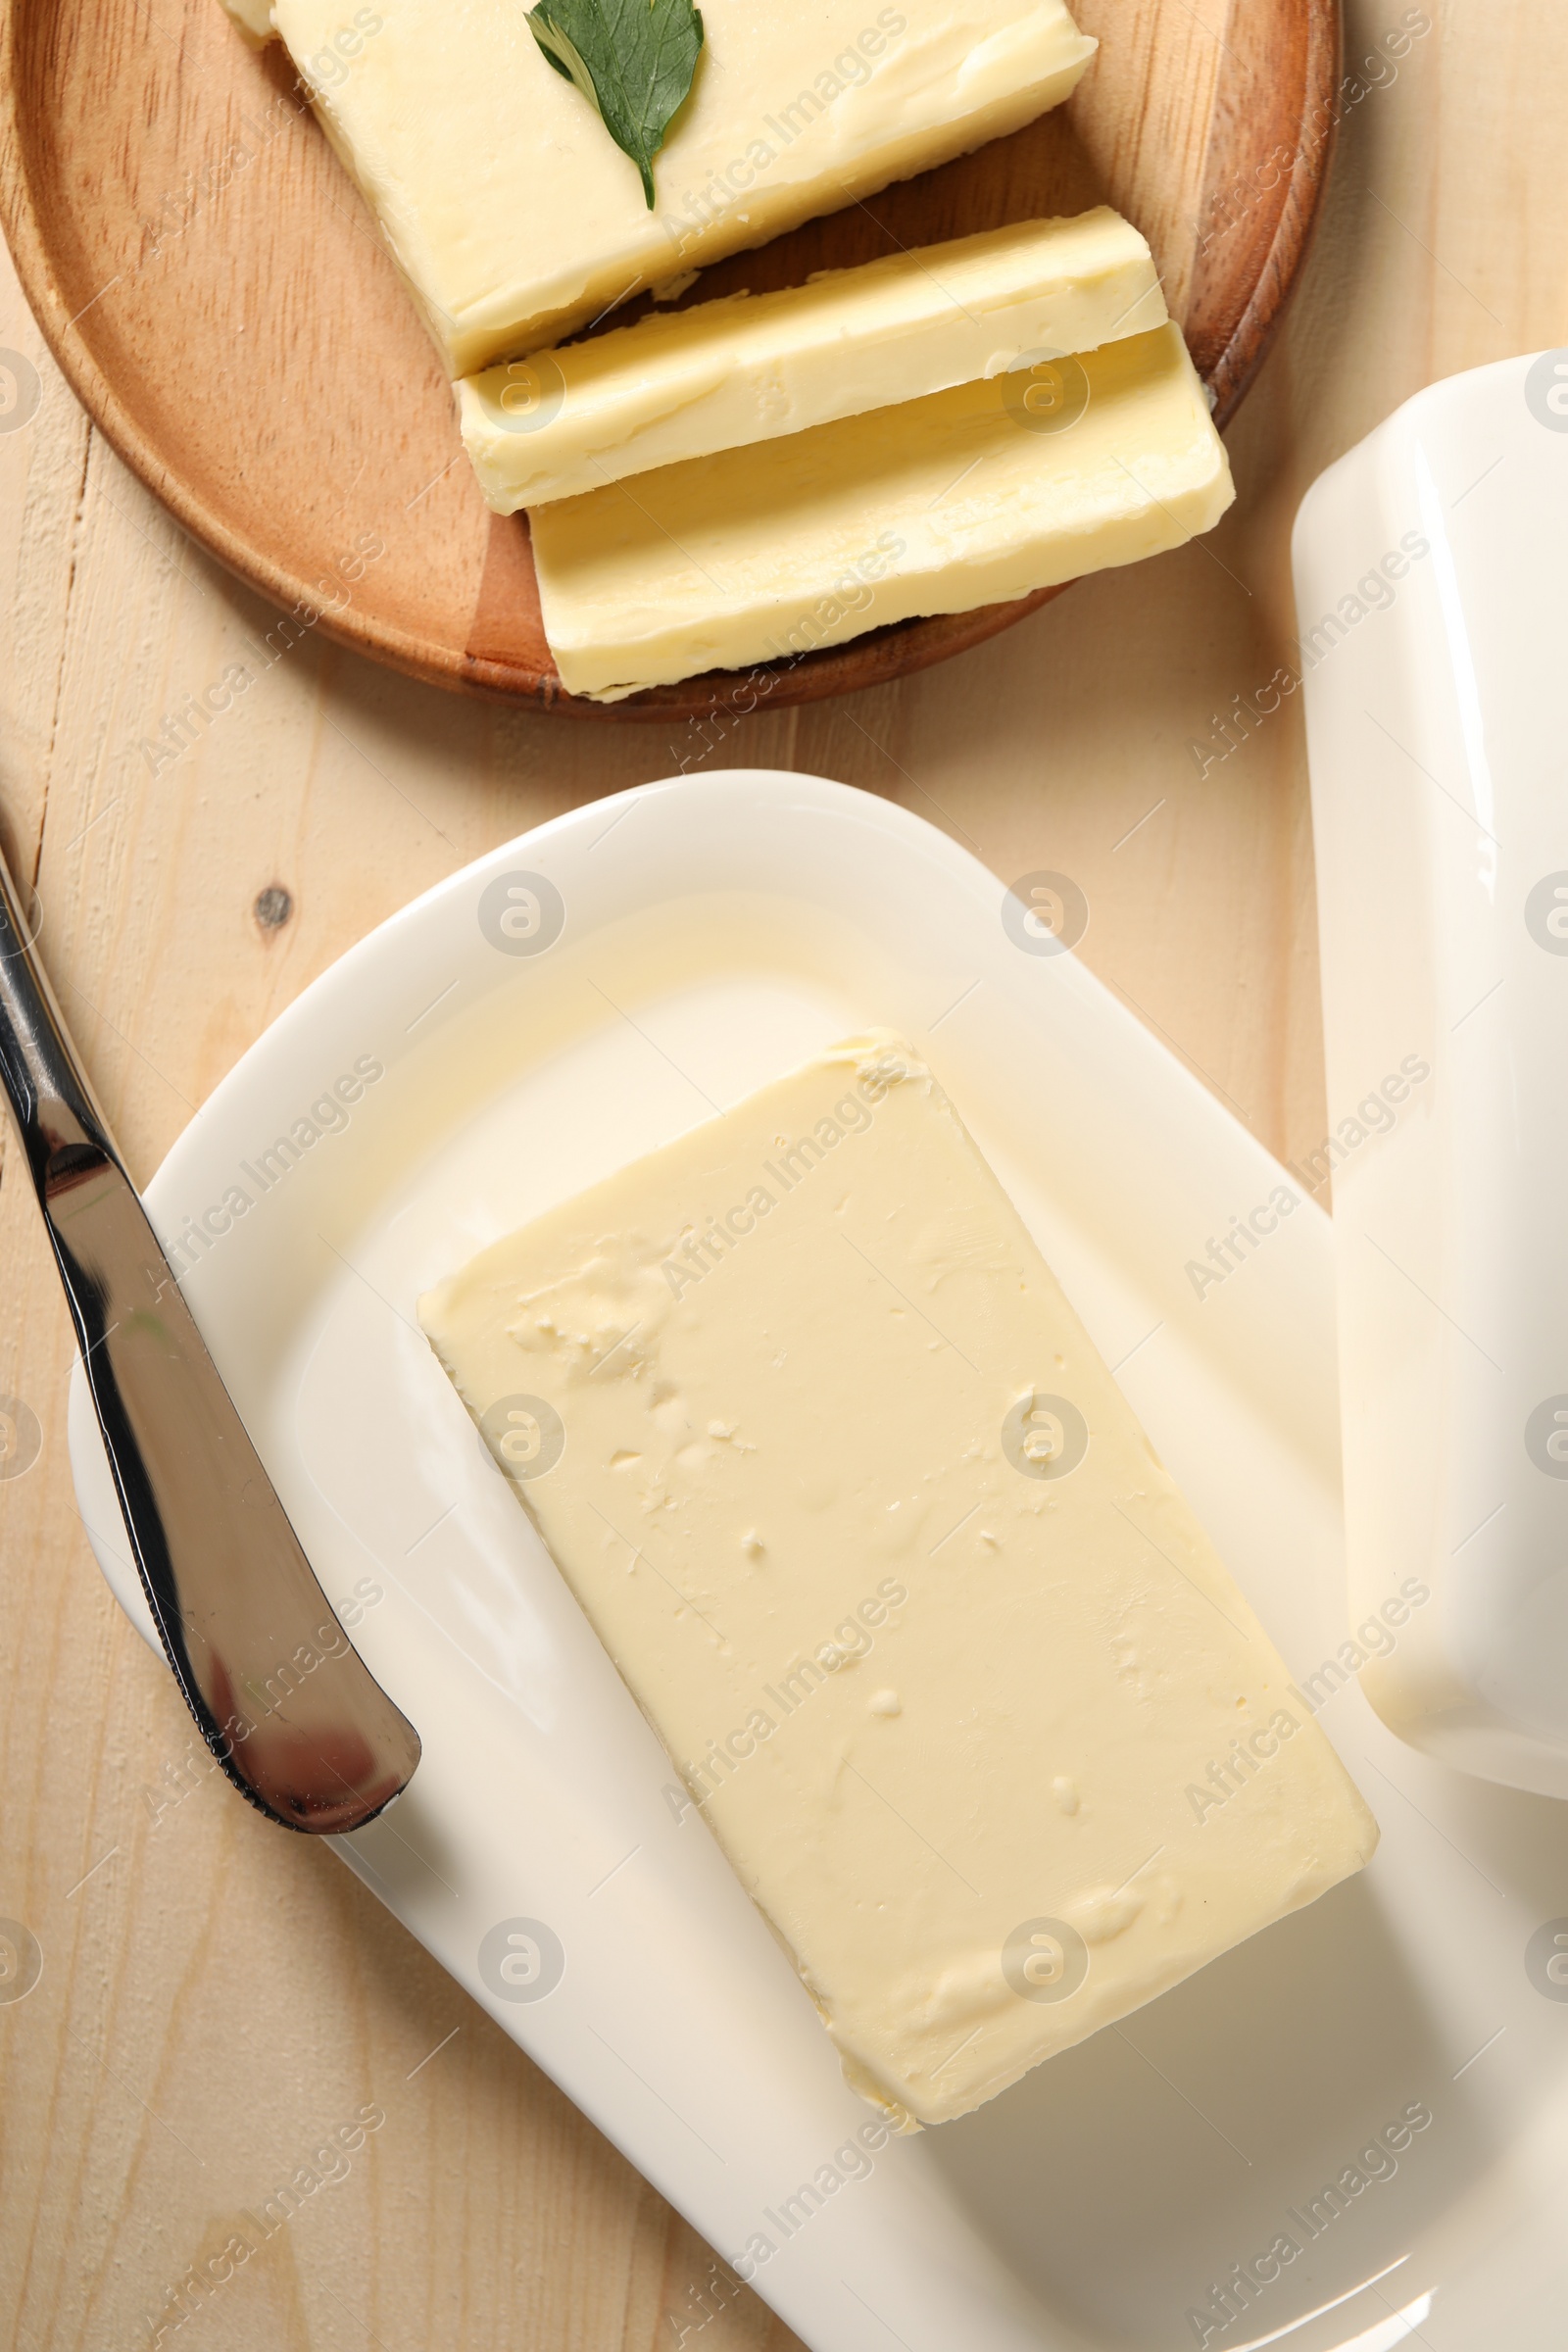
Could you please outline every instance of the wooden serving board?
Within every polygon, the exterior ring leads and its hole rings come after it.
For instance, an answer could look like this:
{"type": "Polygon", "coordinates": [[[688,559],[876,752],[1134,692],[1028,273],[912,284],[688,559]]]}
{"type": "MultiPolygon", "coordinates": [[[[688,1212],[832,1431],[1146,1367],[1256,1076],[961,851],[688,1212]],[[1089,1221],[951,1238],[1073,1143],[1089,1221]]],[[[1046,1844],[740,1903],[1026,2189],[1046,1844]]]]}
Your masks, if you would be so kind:
{"type": "MultiPolygon", "coordinates": [[[[605,720],[699,715],[723,710],[739,681],[721,672],[604,707],[564,695],[543,635],[525,519],[492,515],[463,455],[444,372],[364,204],[309,114],[282,49],[253,52],[210,0],[0,0],[1,211],[17,266],[43,333],[78,397],[121,455],[200,544],[306,627],[428,681],[605,720]]],[[[1078,0],[1077,21],[1102,44],[1071,105],[1008,139],[705,271],[690,300],[800,282],[809,272],[1004,223],[1112,203],[1147,233],[1223,424],[1252,378],[1298,269],[1316,213],[1337,110],[1339,0],[1078,0]]],[[[1060,591],[1047,590],[1017,603],[903,623],[800,661],[773,681],[775,708],[885,681],[981,642],[1060,591]]]]}

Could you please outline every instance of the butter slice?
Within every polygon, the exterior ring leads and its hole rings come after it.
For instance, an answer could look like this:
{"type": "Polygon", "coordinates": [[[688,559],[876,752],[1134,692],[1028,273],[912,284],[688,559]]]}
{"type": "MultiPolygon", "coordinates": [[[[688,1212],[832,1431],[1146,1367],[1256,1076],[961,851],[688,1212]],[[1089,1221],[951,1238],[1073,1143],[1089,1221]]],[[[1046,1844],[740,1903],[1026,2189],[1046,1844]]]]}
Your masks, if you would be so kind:
{"type": "Polygon", "coordinates": [[[259,48],[266,46],[274,35],[271,18],[271,0],[223,0],[224,8],[250,45],[259,48]]]}
{"type": "Polygon", "coordinates": [[[489,504],[502,514],[597,489],[606,482],[810,428],[1152,330],[1168,318],[1153,261],[1145,237],[1106,206],[1075,218],[1029,221],[827,273],[799,288],[711,302],[486,371],[457,387],[463,437],[489,504]]]}
{"type": "Polygon", "coordinates": [[[906,2126],[957,2117],[1361,1868],[1377,1842],[1372,1819],[939,1085],[896,1040],[853,1040],[496,1245],[420,1301],[423,1328],[732,1865],[792,1957],[857,2087],[906,2126]]]}
{"type": "Polygon", "coordinates": [[[603,701],[705,672],[793,659],[912,615],[968,611],[1167,550],[1211,527],[1235,497],[1227,459],[1178,327],[1170,324],[1062,364],[1054,385],[1034,376],[1005,374],[753,447],[676,466],[534,511],[529,517],[545,630],[564,685],[573,694],[603,701]],[[1052,413],[1029,405],[1040,393],[1088,404],[1064,430],[1044,430],[1052,413]]]}
{"type": "MultiPolygon", "coordinates": [[[[591,104],[546,61],[527,24],[524,0],[275,0],[271,20],[315,96],[323,126],[368,201],[455,377],[555,341],[633,294],[1016,129],[1069,95],[1096,47],[1076,29],[1063,0],[705,0],[706,48],[692,92],[654,165],[659,209],[648,212],[635,166],[614,145],[591,104]]],[[[257,0],[229,0],[254,30],[257,0]]]]}

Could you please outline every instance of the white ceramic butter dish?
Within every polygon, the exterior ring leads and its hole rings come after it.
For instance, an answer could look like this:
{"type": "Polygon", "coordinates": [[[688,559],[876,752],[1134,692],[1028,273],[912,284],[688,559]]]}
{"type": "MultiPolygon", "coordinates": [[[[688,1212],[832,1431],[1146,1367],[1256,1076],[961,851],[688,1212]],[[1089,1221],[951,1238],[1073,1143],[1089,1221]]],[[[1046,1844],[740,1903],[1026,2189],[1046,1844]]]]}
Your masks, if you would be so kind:
{"type": "MultiPolygon", "coordinates": [[[[391,1814],[337,1848],[394,1914],[817,2352],[1170,2352],[1177,2344],[1377,2352],[1412,2339],[1444,2352],[1558,2352],[1562,2304],[1561,2188],[1568,2143],[1568,1892],[1556,1808],[1451,1773],[1399,1745],[1349,1682],[1318,1710],[1385,1833],[1369,1869],[956,2123],[867,2148],[877,2118],[851,2090],[797,1976],[674,1783],[664,1757],[416,1326],[418,1294],[488,1243],[863,1025],[895,1027],[931,1062],[1304,1692],[1346,1642],[1329,1220],[1299,1199],[1239,1271],[1199,1299],[1187,1264],[1293,1180],[1026,906],[1088,911],[1059,872],[1021,876],[1016,896],[955,841],[879,798],[798,774],[744,769],[651,786],[571,811],[456,874],[354,948],[284,1013],[206,1101],[146,1192],[160,1234],[188,1252],[191,1306],[318,1570],[369,1666],[421,1732],[424,1760],[391,1814]]],[[[131,1618],[150,1631],[79,1374],[71,1436],[79,1501],[106,1575],[131,1618]]],[[[268,2193],[266,2151],[229,2132],[209,2194],[239,2209],[268,2193]]]]}
{"type": "Polygon", "coordinates": [[[1302,505],[1294,545],[1321,919],[1330,1132],[1307,1174],[1333,1180],[1340,1299],[1346,1500],[1353,1618],[1372,1612],[1410,1576],[1429,1582],[1435,1599],[1363,1673],[1367,1696],[1403,1739],[1453,1765],[1520,1788],[1568,1796],[1568,772],[1561,692],[1568,660],[1568,352],[1489,367],[1425,390],[1323,476],[1302,505]]]}

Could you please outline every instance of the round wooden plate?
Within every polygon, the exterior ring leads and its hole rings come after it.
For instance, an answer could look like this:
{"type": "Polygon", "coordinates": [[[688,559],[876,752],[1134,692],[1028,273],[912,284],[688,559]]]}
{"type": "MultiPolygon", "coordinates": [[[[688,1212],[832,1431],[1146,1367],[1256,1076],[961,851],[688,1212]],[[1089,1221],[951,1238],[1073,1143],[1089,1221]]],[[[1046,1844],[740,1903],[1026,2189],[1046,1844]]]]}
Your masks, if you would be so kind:
{"type": "MultiPolygon", "coordinates": [[[[434,683],[602,719],[702,715],[723,710],[739,681],[720,672],[606,707],[564,696],[543,634],[525,521],[489,513],[461,451],[446,378],[365,207],[309,114],[282,50],[250,51],[213,0],[0,0],[1,211],[22,280],[49,345],[84,406],[122,456],[193,536],[257,591],[358,651],[434,683]]],[[[1339,73],[1339,0],[1081,0],[1074,14],[1102,45],[1071,105],[1009,139],[705,271],[694,299],[801,281],[808,272],[1014,220],[1112,203],[1147,233],[1223,423],[1254,373],[1306,248],[1332,139],[1339,73]]],[[[1017,603],[897,624],[796,663],[774,679],[773,707],[813,700],[899,676],[982,641],[1060,590],[1017,603]]]]}

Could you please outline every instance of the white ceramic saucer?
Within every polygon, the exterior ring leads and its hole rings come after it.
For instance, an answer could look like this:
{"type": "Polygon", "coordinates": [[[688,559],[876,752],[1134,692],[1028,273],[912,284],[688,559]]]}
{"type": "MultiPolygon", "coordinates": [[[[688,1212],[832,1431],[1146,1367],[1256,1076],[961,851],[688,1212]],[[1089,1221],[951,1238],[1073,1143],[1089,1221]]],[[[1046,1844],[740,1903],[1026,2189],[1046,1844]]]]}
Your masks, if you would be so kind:
{"type": "MultiPolygon", "coordinates": [[[[1169,2351],[1187,2344],[1385,2348],[1412,2336],[1443,2352],[1561,2352],[1568,2278],[1568,1821],[1555,1803],[1464,1781],[1396,1743],[1347,1680],[1321,1715],[1385,1830],[1372,1870],[961,2122],[857,2158],[852,2135],[866,2121],[792,1971],[694,1817],[669,1803],[670,1768],[481,1446],[412,1319],[416,1294],[514,1224],[678,1133],[843,1033],[885,1023],[928,1054],[1298,1677],[1314,1677],[1345,1642],[1329,1222],[1305,1200],[1200,1299],[1188,1264],[1284,1185],[1300,1190],[1119,1004],[950,839],[875,798],[795,774],[744,770],[648,787],[558,819],[449,880],[345,956],[251,1051],[198,1114],[149,1190],[154,1221],[191,1250],[190,1300],[305,1543],[368,1660],[422,1733],[425,1759],[407,1797],[340,1850],[412,1931],[727,2258],[766,2237],[771,2258],[742,2268],[814,2352],[1169,2351]]],[[[105,1574],[133,1620],[149,1632],[78,1376],[71,1438],[79,1496],[105,1574]]]]}

